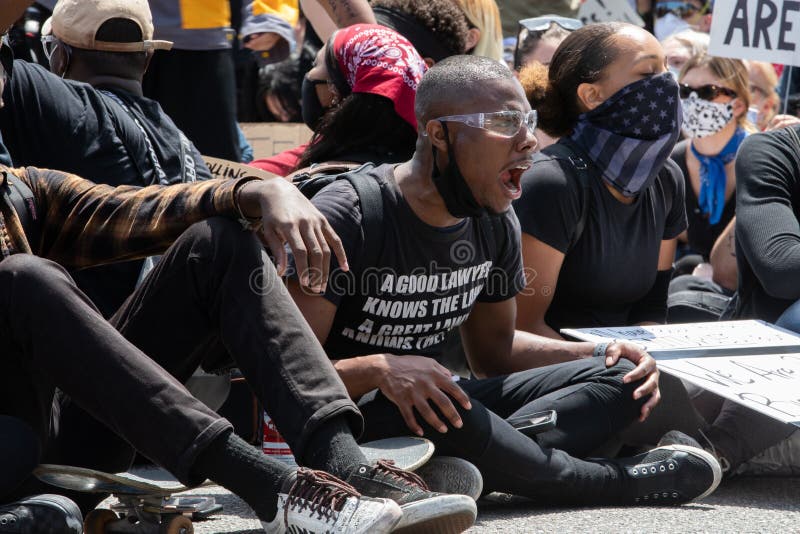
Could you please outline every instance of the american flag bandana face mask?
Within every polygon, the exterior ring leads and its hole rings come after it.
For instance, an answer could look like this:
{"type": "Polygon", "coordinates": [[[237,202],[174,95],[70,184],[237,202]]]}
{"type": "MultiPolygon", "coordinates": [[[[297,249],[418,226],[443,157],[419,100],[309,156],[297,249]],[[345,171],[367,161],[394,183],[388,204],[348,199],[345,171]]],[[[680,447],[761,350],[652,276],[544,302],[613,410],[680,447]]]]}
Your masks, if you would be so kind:
{"type": "Polygon", "coordinates": [[[580,115],[571,139],[583,148],[602,173],[603,179],[628,198],[634,196],[651,186],[678,139],[682,122],[682,114],[677,82],[668,71],[633,83],[623,88],[592,111],[580,115]]]}

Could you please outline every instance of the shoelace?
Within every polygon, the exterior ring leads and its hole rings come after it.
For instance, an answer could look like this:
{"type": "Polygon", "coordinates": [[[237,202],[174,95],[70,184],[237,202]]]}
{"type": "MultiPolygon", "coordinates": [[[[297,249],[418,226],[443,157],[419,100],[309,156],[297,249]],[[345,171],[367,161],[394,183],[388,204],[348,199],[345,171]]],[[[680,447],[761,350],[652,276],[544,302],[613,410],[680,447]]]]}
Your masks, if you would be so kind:
{"type": "Polygon", "coordinates": [[[394,460],[378,460],[376,463],[376,470],[385,474],[391,478],[399,479],[403,482],[419,486],[426,491],[430,491],[428,486],[421,477],[412,472],[401,469],[395,466],[394,460]]]}
{"type": "Polygon", "coordinates": [[[299,512],[307,508],[313,513],[317,513],[318,517],[327,521],[333,520],[334,512],[341,511],[347,498],[354,497],[358,498],[362,495],[350,485],[322,471],[316,471],[302,467],[297,470],[296,479],[288,494],[288,502],[284,512],[284,521],[288,525],[288,513],[290,507],[296,507],[299,512]]]}

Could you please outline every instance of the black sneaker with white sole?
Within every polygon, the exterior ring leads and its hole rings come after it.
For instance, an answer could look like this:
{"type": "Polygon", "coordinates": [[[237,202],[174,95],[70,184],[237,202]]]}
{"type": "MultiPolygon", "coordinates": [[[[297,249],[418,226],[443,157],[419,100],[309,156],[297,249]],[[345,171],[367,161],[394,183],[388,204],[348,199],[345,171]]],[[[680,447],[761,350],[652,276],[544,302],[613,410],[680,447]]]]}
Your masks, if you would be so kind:
{"type": "Polygon", "coordinates": [[[477,501],[480,497],[483,489],[483,478],[478,468],[468,461],[461,458],[448,456],[435,456],[426,463],[414,471],[433,492],[467,495],[477,501]]]}
{"type": "Polygon", "coordinates": [[[372,497],[388,498],[400,505],[403,516],[393,532],[401,533],[420,532],[431,534],[453,534],[462,532],[472,526],[477,514],[477,508],[474,500],[470,496],[435,493],[431,492],[423,480],[415,474],[395,467],[392,462],[380,460],[373,465],[359,465],[346,481],[363,494],[372,497]]]}
{"type": "Polygon", "coordinates": [[[22,500],[0,506],[0,533],[5,534],[81,534],[83,530],[83,518],[79,508],[76,503],[64,496],[51,494],[42,494],[28,497],[22,500]]]}
{"type": "Polygon", "coordinates": [[[318,534],[386,534],[391,532],[402,516],[399,505],[390,499],[364,497],[351,486],[327,473],[299,467],[296,474],[287,480],[278,496],[278,507],[276,517],[270,522],[262,521],[262,526],[267,534],[311,533],[318,534]]]}
{"type": "Polygon", "coordinates": [[[645,453],[629,458],[614,461],[624,474],[622,504],[655,505],[674,505],[702,499],[712,493],[719,484],[722,476],[721,468],[714,456],[701,448],[676,444],[658,447],[645,453]]]}

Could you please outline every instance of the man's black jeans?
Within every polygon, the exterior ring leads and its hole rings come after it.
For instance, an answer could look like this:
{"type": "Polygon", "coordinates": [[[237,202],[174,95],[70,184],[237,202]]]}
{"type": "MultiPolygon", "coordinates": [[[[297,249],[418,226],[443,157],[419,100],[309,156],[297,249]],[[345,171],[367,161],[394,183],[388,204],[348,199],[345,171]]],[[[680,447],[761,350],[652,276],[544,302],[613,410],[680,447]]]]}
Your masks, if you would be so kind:
{"type": "MultiPolygon", "coordinates": [[[[109,323],[104,320],[61,267],[41,258],[21,254],[0,262],[0,329],[6,346],[1,356],[6,384],[0,390],[0,413],[26,422],[44,445],[43,461],[118,471],[128,469],[133,457],[132,446],[188,483],[195,456],[214,438],[231,425],[187,393],[182,384],[201,363],[212,368],[235,362],[301,462],[304,457],[307,440],[320,423],[339,415],[347,415],[356,436],[362,431],[363,420],[324,352],[294,304],[258,239],[230,219],[214,218],[191,226],[170,248],[142,286],[126,302],[109,323]],[[51,405],[55,387],[63,391],[57,403],[51,405]]],[[[0,498],[11,493],[12,487],[0,488],[0,498]]],[[[13,458],[2,457],[0,463],[12,462],[13,458]]]]}
{"type": "MultiPolygon", "coordinates": [[[[495,378],[464,380],[458,382],[471,398],[472,410],[465,410],[453,401],[464,423],[460,430],[448,425],[448,433],[440,433],[424,422],[419,413],[415,414],[427,437],[435,443],[438,454],[457,456],[468,460],[477,466],[483,475],[485,490],[506,492],[533,498],[539,503],[558,504],[617,504],[621,496],[619,471],[608,462],[580,460],[605,444],[638,417],[642,404],[648,399],[633,400],[633,392],[642,381],[623,384],[622,377],[633,368],[627,360],[607,369],[603,358],[590,358],[530,370],[495,378]],[[551,409],[557,410],[557,428],[531,438],[514,429],[506,420],[511,417],[551,409]]],[[[371,392],[360,399],[359,406],[365,418],[365,440],[410,434],[399,411],[382,393],[371,392]]]]}

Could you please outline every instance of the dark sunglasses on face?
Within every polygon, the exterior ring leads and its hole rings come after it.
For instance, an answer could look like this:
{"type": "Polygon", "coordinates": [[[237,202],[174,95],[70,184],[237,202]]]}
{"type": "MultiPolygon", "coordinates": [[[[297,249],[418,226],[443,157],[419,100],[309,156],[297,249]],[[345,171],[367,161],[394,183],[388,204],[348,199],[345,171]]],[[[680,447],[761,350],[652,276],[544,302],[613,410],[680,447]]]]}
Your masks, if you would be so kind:
{"type": "Polygon", "coordinates": [[[680,84],[679,89],[680,98],[684,99],[688,98],[692,93],[696,93],[699,98],[704,100],[711,101],[722,95],[732,97],[736,97],[737,93],[730,89],[710,84],[697,87],[692,87],[686,84],[680,84]]]}
{"type": "Polygon", "coordinates": [[[704,14],[708,12],[709,8],[709,4],[707,2],[703,7],[699,7],[688,2],[673,1],[669,1],[658,4],[655,9],[655,16],[658,18],[662,18],[671,13],[680,18],[687,18],[699,13],[704,14]]]}

